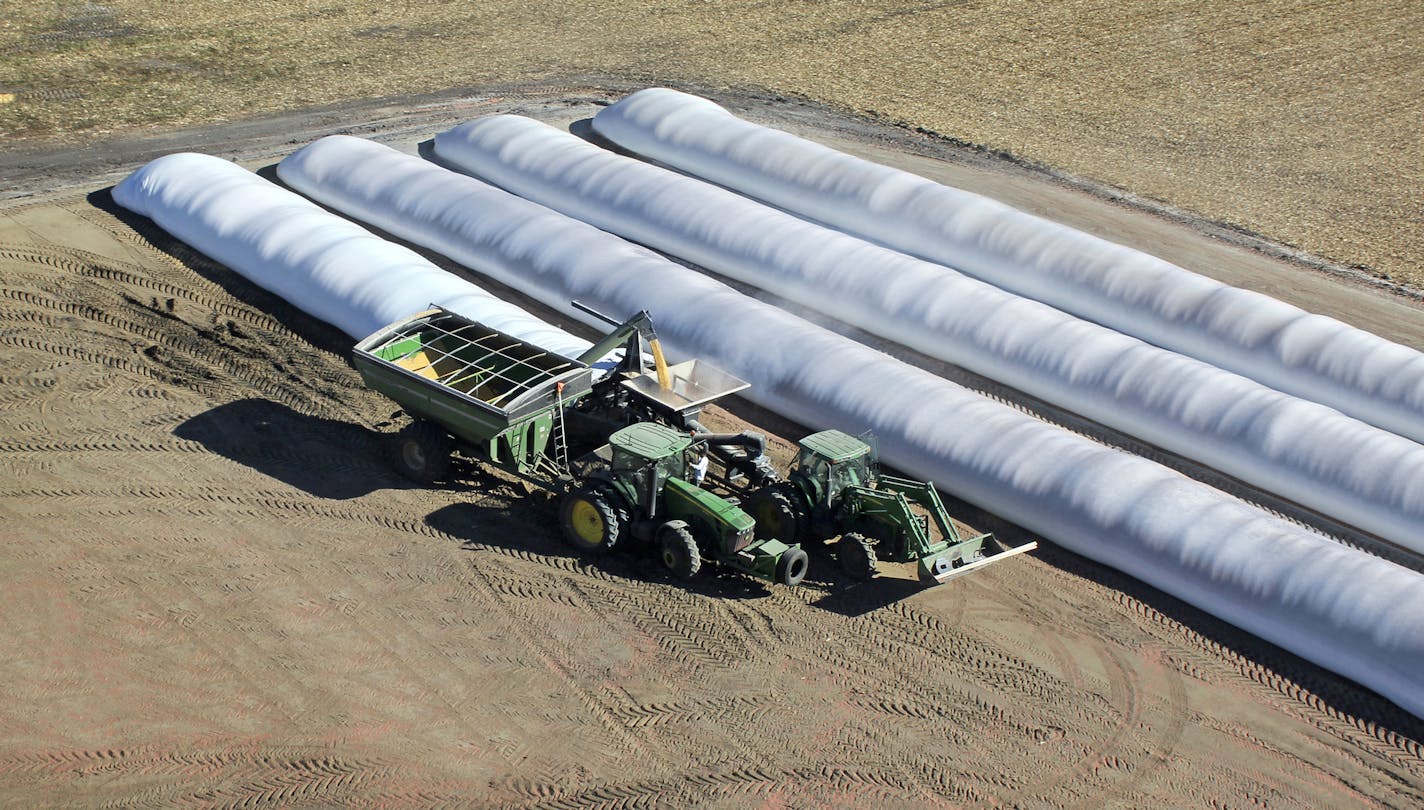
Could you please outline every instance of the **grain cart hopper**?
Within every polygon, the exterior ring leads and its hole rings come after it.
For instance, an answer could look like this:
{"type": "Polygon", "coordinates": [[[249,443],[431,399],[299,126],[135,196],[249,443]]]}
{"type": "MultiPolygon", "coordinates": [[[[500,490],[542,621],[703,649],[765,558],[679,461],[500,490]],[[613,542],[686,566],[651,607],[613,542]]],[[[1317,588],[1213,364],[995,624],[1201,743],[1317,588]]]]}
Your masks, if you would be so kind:
{"type": "Polygon", "coordinates": [[[581,400],[569,416],[608,423],[597,443],[601,445],[611,431],[639,421],[658,421],[680,429],[697,430],[696,418],[707,404],[747,388],[749,383],[704,361],[693,359],[670,365],[666,363],[650,316],[645,310],[621,322],[574,300],[573,306],[609,324],[613,329],[579,357],[582,362],[595,363],[613,354],[618,359],[608,376],[599,375],[606,384],[596,385],[595,396],[581,400]]]}
{"type": "Polygon", "coordinates": [[[696,359],[668,367],[662,358],[647,312],[641,312],[621,324],[577,358],[563,357],[437,306],[378,330],[355,346],[352,361],[366,384],[399,404],[414,420],[394,440],[391,453],[397,470],[413,480],[426,484],[443,477],[456,446],[543,487],[565,474],[570,437],[601,445],[614,430],[638,421],[659,420],[685,429],[707,403],[746,387],[748,383],[696,359]],[[644,339],[652,345],[653,371],[644,370],[644,339]]]}
{"type": "Polygon", "coordinates": [[[932,484],[883,474],[875,469],[872,446],[839,430],[827,430],[804,438],[799,444],[799,454],[786,481],[767,486],[750,495],[747,507],[757,522],[758,534],[819,547],[828,539],[838,537],[834,553],[844,572],[860,580],[874,575],[878,560],[917,564],[921,581],[940,584],[982,567],[1037,548],[1036,541],[1008,549],[990,534],[962,538],[932,484]]]}
{"type": "Polygon", "coordinates": [[[805,550],[772,537],[756,538],[756,521],[736,505],[692,483],[690,455],[700,453],[707,440],[655,423],[638,423],[611,434],[608,444],[576,462],[576,476],[582,483],[565,496],[560,509],[560,526],[568,543],[585,554],[601,554],[621,545],[653,546],[665,566],[678,578],[694,577],[706,561],[789,586],[797,586],[806,574],[808,559],[805,550]]]}

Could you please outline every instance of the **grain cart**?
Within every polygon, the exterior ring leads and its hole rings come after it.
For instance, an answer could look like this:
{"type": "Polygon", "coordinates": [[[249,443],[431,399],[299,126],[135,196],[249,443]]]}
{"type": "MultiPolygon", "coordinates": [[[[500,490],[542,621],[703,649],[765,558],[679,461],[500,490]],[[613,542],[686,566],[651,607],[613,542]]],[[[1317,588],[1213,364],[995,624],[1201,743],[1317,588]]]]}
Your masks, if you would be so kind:
{"type": "Polygon", "coordinates": [[[748,498],[748,509],[756,520],[759,536],[775,536],[790,542],[809,542],[813,548],[836,536],[835,555],[842,569],[853,578],[866,579],[875,573],[878,560],[918,564],[919,579],[928,583],[943,583],[990,564],[1037,548],[1036,541],[1008,549],[989,533],[962,539],[932,484],[884,474],[875,469],[871,445],[835,429],[804,437],[788,480],[759,489],[748,498]]]}
{"type": "Polygon", "coordinates": [[[690,456],[704,452],[709,436],[690,435],[657,423],[638,423],[611,434],[608,444],[576,463],[576,477],[584,482],[565,496],[560,509],[560,525],[569,544],[586,554],[600,554],[631,541],[645,545],[654,544],[662,562],[676,576],[684,579],[696,576],[705,560],[760,578],[796,587],[804,578],[809,560],[804,550],[771,537],[756,538],[756,521],[739,507],[687,480],[694,476],[690,456]]]}
{"type": "Polygon", "coordinates": [[[707,403],[745,388],[748,383],[696,359],[670,366],[664,362],[647,312],[642,312],[623,322],[576,359],[563,357],[437,306],[379,330],[356,345],[352,361],[366,384],[399,404],[414,420],[394,438],[392,460],[402,474],[420,483],[430,483],[444,476],[456,446],[540,486],[565,473],[570,439],[601,446],[618,427],[651,419],[685,429],[707,403]],[[645,370],[644,340],[651,346],[653,371],[645,370]]]}

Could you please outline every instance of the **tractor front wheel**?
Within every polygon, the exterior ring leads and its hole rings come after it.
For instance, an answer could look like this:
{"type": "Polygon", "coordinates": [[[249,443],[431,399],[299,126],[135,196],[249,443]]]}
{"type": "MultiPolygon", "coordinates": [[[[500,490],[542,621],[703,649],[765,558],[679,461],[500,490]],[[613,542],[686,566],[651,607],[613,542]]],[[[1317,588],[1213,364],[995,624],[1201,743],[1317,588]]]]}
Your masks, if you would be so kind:
{"type": "Polygon", "coordinates": [[[799,542],[809,520],[799,505],[799,493],[791,486],[782,484],[762,489],[751,496],[746,510],[755,521],[757,539],[777,539],[788,544],[799,542]]]}
{"type": "Polygon", "coordinates": [[[678,579],[690,579],[699,572],[702,562],[698,546],[684,521],[671,521],[659,528],[657,535],[661,560],[666,568],[678,579]]]}
{"type": "Polygon", "coordinates": [[[856,532],[849,532],[842,535],[835,547],[835,555],[842,571],[854,580],[866,580],[873,576],[876,571],[876,556],[873,544],[867,537],[856,532]]]}
{"type": "Polygon", "coordinates": [[[421,484],[430,484],[444,476],[449,468],[453,442],[448,433],[438,425],[424,420],[416,420],[393,436],[391,447],[392,460],[396,468],[404,477],[421,484]]]}
{"type": "Polygon", "coordinates": [[[570,492],[563,500],[560,510],[560,523],[563,535],[567,543],[582,553],[598,555],[608,552],[616,545],[623,528],[619,515],[606,492],[599,488],[585,487],[570,492]]]}
{"type": "Polygon", "coordinates": [[[776,565],[776,580],[789,587],[798,586],[804,579],[807,573],[809,565],[809,557],[805,551],[799,547],[793,546],[782,554],[776,565]]]}

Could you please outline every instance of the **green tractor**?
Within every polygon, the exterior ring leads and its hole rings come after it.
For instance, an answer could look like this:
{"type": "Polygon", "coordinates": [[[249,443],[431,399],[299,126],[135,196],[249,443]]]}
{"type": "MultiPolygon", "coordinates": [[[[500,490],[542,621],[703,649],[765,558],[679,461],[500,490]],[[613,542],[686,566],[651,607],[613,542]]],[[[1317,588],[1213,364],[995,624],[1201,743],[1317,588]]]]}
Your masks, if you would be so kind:
{"type": "Polygon", "coordinates": [[[754,520],[737,506],[690,481],[699,477],[696,460],[708,451],[709,436],[690,435],[657,423],[637,423],[614,432],[606,445],[576,463],[575,478],[583,482],[562,498],[559,521],[566,541],[578,551],[594,556],[631,543],[654,544],[661,561],[674,576],[685,579],[695,576],[706,561],[736,569],[755,577],[796,587],[805,578],[808,562],[806,551],[772,536],[756,538],[754,520]]]}
{"type": "Polygon", "coordinates": [[[854,579],[868,579],[876,573],[878,560],[918,564],[919,578],[926,583],[942,583],[989,564],[1037,548],[1036,541],[1008,549],[990,534],[962,538],[932,484],[879,473],[875,466],[872,446],[836,429],[810,435],[799,443],[799,454],[786,480],[755,491],[748,500],[748,508],[756,522],[758,536],[776,537],[818,548],[835,537],[834,554],[842,570],[854,579]]]}

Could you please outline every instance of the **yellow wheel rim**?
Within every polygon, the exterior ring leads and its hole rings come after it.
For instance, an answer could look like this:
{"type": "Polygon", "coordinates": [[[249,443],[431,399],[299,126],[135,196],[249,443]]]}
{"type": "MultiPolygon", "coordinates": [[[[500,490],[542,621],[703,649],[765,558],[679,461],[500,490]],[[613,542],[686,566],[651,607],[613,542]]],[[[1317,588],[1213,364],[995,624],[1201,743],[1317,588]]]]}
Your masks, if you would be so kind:
{"type": "Polygon", "coordinates": [[[570,515],[571,526],[579,539],[590,545],[598,545],[604,539],[604,528],[602,516],[594,504],[586,500],[579,499],[573,503],[570,515]]]}

